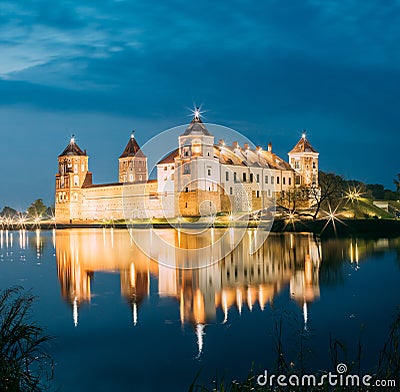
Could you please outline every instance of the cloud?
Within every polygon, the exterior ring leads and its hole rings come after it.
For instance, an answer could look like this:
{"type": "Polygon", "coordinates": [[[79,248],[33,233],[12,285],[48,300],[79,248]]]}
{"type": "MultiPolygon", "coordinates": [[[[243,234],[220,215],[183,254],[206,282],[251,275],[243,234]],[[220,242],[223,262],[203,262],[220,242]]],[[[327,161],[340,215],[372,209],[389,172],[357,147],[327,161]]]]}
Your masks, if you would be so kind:
{"type": "MultiPolygon", "coordinates": [[[[298,54],[324,61],[342,65],[382,67],[386,69],[398,67],[400,55],[396,49],[399,35],[400,23],[399,5],[397,1],[391,1],[384,4],[376,1],[323,1],[311,0],[303,2],[284,1],[218,3],[207,1],[201,3],[176,1],[167,4],[159,3],[97,1],[95,7],[89,7],[86,3],[61,1],[55,2],[40,0],[21,3],[8,2],[1,5],[3,22],[0,29],[3,60],[0,66],[0,76],[15,80],[37,81],[38,69],[40,73],[48,66],[51,73],[45,78],[41,78],[40,83],[54,85],[69,84],[72,89],[81,87],[72,82],[76,74],[90,81],[91,76],[82,65],[87,61],[108,59],[121,52],[129,54],[134,51],[148,59],[150,66],[160,54],[168,52],[171,57],[180,52],[197,53],[199,63],[202,56],[207,58],[217,53],[250,51],[268,54],[269,48],[277,48],[289,54],[298,54]],[[52,70],[53,64],[62,65],[60,75],[56,76],[52,70]]],[[[178,68],[184,64],[175,64],[178,68]]]]}
{"type": "MultiPolygon", "coordinates": [[[[68,1],[27,0],[23,2],[10,1],[0,2],[0,105],[6,116],[12,106],[14,119],[19,117],[14,111],[38,113],[32,120],[26,119],[25,127],[36,130],[36,122],[42,113],[58,113],[57,121],[52,118],[39,129],[41,133],[52,140],[54,128],[72,129],[77,117],[89,115],[91,122],[101,114],[108,116],[101,125],[103,134],[117,123],[132,122],[132,128],[139,121],[150,135],[159,130],[159,124],[174,125],[188,121],[186,108],[193,102],[204,102],[209,121],[227,125],[245,133],[258,144],[265,145],[271,138],[279,154],[284,155],[288,146],[302,128],[308,128],[317,148],[321,150],[322,164],[341,173],[346,166],[355,168],[354,176],[369,165],[364,153],[379,145],[376,160],[383,162],[388,154],[383,147],[387,140],[396,140],[399,121],[400,53],[397,48],[400,31],[399,1],[312,0],[297,2],[290,0],[211,2],[190,2],[175,0],[168,2],[99,0],[92,7],[89,2],[68,1]],[[357,162],[357,166],[331,155],[332,143],[343,142],[354,154],[348,159],[357,162]],[[381,139],[374,143],[377,133],[381,139]]],[[[393,164],[384,168],[389,183],[393,164]]],[[[377,178],[380,168],[367,171],[377,178]]],[[[98,148],[98,141],[93,140],[93,149],[98,148]]],[[[4,160],[11,158],[5,151],[4,160]]]]}

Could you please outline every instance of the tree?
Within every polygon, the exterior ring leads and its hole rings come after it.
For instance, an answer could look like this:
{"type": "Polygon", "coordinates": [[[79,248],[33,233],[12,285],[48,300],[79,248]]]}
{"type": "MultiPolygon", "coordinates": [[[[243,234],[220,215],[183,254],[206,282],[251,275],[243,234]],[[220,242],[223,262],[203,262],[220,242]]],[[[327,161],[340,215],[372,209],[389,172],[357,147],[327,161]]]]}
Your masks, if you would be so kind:
{"type": "Polygon", "coordinates": [[[17,210],[14,209],[8,206],[5,206],[0,214],[3,217],[13,217],[18,214],[17,210]]]}
{"type": "Polygon", "coordinates": [[[47,207],[46,211],[46,215],[49,217],[54,217],[55,212],[55,208],[54,204],[52,205],[47,207]]]}
{"type": "Polygon", "coordinates": [[[43,333],[43,329],[32,322],[28,320],[31,306],[35,298],[30,294],[23,293],[22,288],[17,287],[5,290],[0,292],[0,391],[41,391],[49,386],[43,384],[46,383],[53,377],[53,362],[43,346],[47,342],[53,338],[43,333]]]}
{"type": "Polygon", "coordinates": [[[397,174],[397,179],[394,180],[394,184],[396,185],[396,191],[399,192],[400,192],[400,173],[397,174]]]}
{"type": "Polygon", "coordinates": [[[36,217],[41,216],[45,214],[47,209],[46,205],[44,204],[42,199],[37,199],[31,204],[27,211],[29,216],[32,217],[36,217]]]}
{"type": "Polygon", "coordinates": [[[337,175],[333,173],[327,173],[320,171],[319,174],[319,187],[312,187],[310,190],[310,196],[314,203],[315,211],[314,209],[313,219],[316,219],[322,207],[333,206],[338,204],[342,198],[344,189],[343,190],[344,180],[341,175],[337,175]]]}
{"type": "Polygon", "coordinates": [[[298,210],[304,208],[304,204],[308,202],[309,199],[308,190],[306,187],[300,186],[302,187],[293,187],[288,190],[281,192],[279,197],[276,201],[278,206],[283,208],[290,214],[299,214],[298,210]]]}
{"type": "Polygon", "coordinates": [[[374,199],[376,199],[380,200],[384,199],[385,190],[383,185],[379,184],[367,184],[367,191],[371,191],[371,194],[374,199]]]}

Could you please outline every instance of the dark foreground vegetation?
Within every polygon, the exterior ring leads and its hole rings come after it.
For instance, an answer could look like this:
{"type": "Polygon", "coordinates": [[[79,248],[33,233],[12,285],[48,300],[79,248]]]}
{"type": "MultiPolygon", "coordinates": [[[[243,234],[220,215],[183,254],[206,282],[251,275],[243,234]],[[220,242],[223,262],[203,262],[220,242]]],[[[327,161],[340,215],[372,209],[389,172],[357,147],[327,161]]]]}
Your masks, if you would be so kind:
{"type": "MultiPolygon", "coordinates": [[[[246,391],[267,392],[318,392],[370,392],[375,391],[396,392],[400,391],[400,312],[392,324],[388,337],[376,361],[376,368],[367,374],[371,376],[369,382],[370,386],[363,385],[362,381],[357,385],[348,384],[341,386],[335,386],[329,385],[327,379],[321,386],[306,382],[304,386],[277,386],[276,382],[270,387],[269,382],[263,387],[257,381],[259,376],[264,370],[256,371],[252,368],[245,380],[239,381],[230,381],[216,377],[212,383],[200,382],[201,372],[196,375],[194,380],[187,390],[191,392],[209,392],[213,391],[224,392],[242,392],[246,391]],[[388,384],[385,386],[374,386],[377,380],[388,384]]],[[[311,375],[305,371],[303,364],[306,350],[303,340],[299,351],[299,366],[288,362],[283,349],[282,334],[282,320],[277,324],[275,340],[275,350],[276,362],[272,373],[276,375],[287,375],[286,383],[290,376],[300,380],[305,375],[311,375]]],[[[332,362],[332,370],[343,364],[347,363],[347,369],[343,375],[358,375],[360,381],[366,373],[361,372],[362,344],[358,341],[357,348],[357,357],[353,361],[348,357],[346,347],[340,342],[331,337],[329,346],[332,362]]],[[[328,371],[319,371],[314,375],[318,381],[323,375],[327,375],[328,371]]],[[[338,374],[336,370],[331,373],[338,374]]],[[[263,377],[260,381],[264,381],[263,377]]]]}
{"type": "Polygon", "coordinates": [[[13,392],[24,391],[31,391],[33,392],[47,390],[53,377],[53,363],[46,350],[46,345],[52,338],[44,333],[44,330],[34,322],[30,320],[31,307],[35,298],[32,294],[24,292],[23,288],[15,287],[0,292],[0,391],[9,391],[13,392]]]}

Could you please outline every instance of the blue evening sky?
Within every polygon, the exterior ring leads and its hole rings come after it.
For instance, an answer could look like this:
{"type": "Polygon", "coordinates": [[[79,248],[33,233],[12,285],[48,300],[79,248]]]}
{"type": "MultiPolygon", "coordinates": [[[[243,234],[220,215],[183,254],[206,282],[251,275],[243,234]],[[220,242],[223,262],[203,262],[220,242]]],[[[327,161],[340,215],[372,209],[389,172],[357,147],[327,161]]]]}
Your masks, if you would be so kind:
{"type": "Polygon", "coordinates": [[[71,134],[75,132],[78,145],[87,149],[95,182],[113,182],[117,180],[117,158],[124,148],[132,129],[136,129],[136,137],[141,144],[162,130],[191,121],[187,109],[195,103],[203,103],[208,122],[229,126],[246,135],[256,144],[266,146],[271,139],[274,151],[285,158],[305,128],[312,144],[320,153],[320,169],[393,188],[393,180],[400,169],[399,161],[400,87],[400,1],[340,0],[198,1],[71,1],[26,0],[22,1],[0,1],[0,208],[7,205],[25,209],[33,199],[42,197],[48,205],[53,202],[57,156],[67,144],[71,134]]]}

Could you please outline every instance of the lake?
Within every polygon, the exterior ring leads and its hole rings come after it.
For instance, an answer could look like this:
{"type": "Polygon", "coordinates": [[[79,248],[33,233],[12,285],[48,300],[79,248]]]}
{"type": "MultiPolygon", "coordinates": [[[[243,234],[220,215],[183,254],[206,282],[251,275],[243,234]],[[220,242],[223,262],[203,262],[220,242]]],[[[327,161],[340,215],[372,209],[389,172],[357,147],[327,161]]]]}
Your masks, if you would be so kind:
{"type": "MultiPolygon", "coordinates": [[[[248,253],[254,231],[247,230],[238,246],[217,263],[204,263],[204,253],[198,260],[181,252],[176,253],[168,247],[151,246],[151,255],[146,255],[138,248],[126,229],[71,229],[47,231],[1,231],[0,248],[0,288],[21,285],[38,297],[34,305],[33,317],[49,334],[57,336],[48,349],[56,362],[54,388],[63,391],[186,391],[199,371],[199,381],[207,385],[218,377],[228,380],[245,378],[252,366],[256,371],[265,369],[274,370],[276,363],[276,341],[282,341],[286,361],[294,366],[300,366],[300,352],[303,359],[302,366],[309,371],[333,369],[329,348],[331,338],[340,340],[346,348],[347,362],[357,358],[358,342],[362,344],[361,369],[365,372],[372,371],[377,363],[380,350],[387,339],[392,321],[400,309],[400,239],[377,239],[336,238],[321,240],[310,234],[270,234],[264,244],[253,254],[248,253]]],[[[177,234],[174,230],[160,229],[153,232],[172,243],[187,244],[181,247],[191,248],[190,233],[177,234]]],[[[212,244],[216,238],[201,239],[212,244]]],[[[216,229],[213,237],[221,233],[216,229]]]]}

